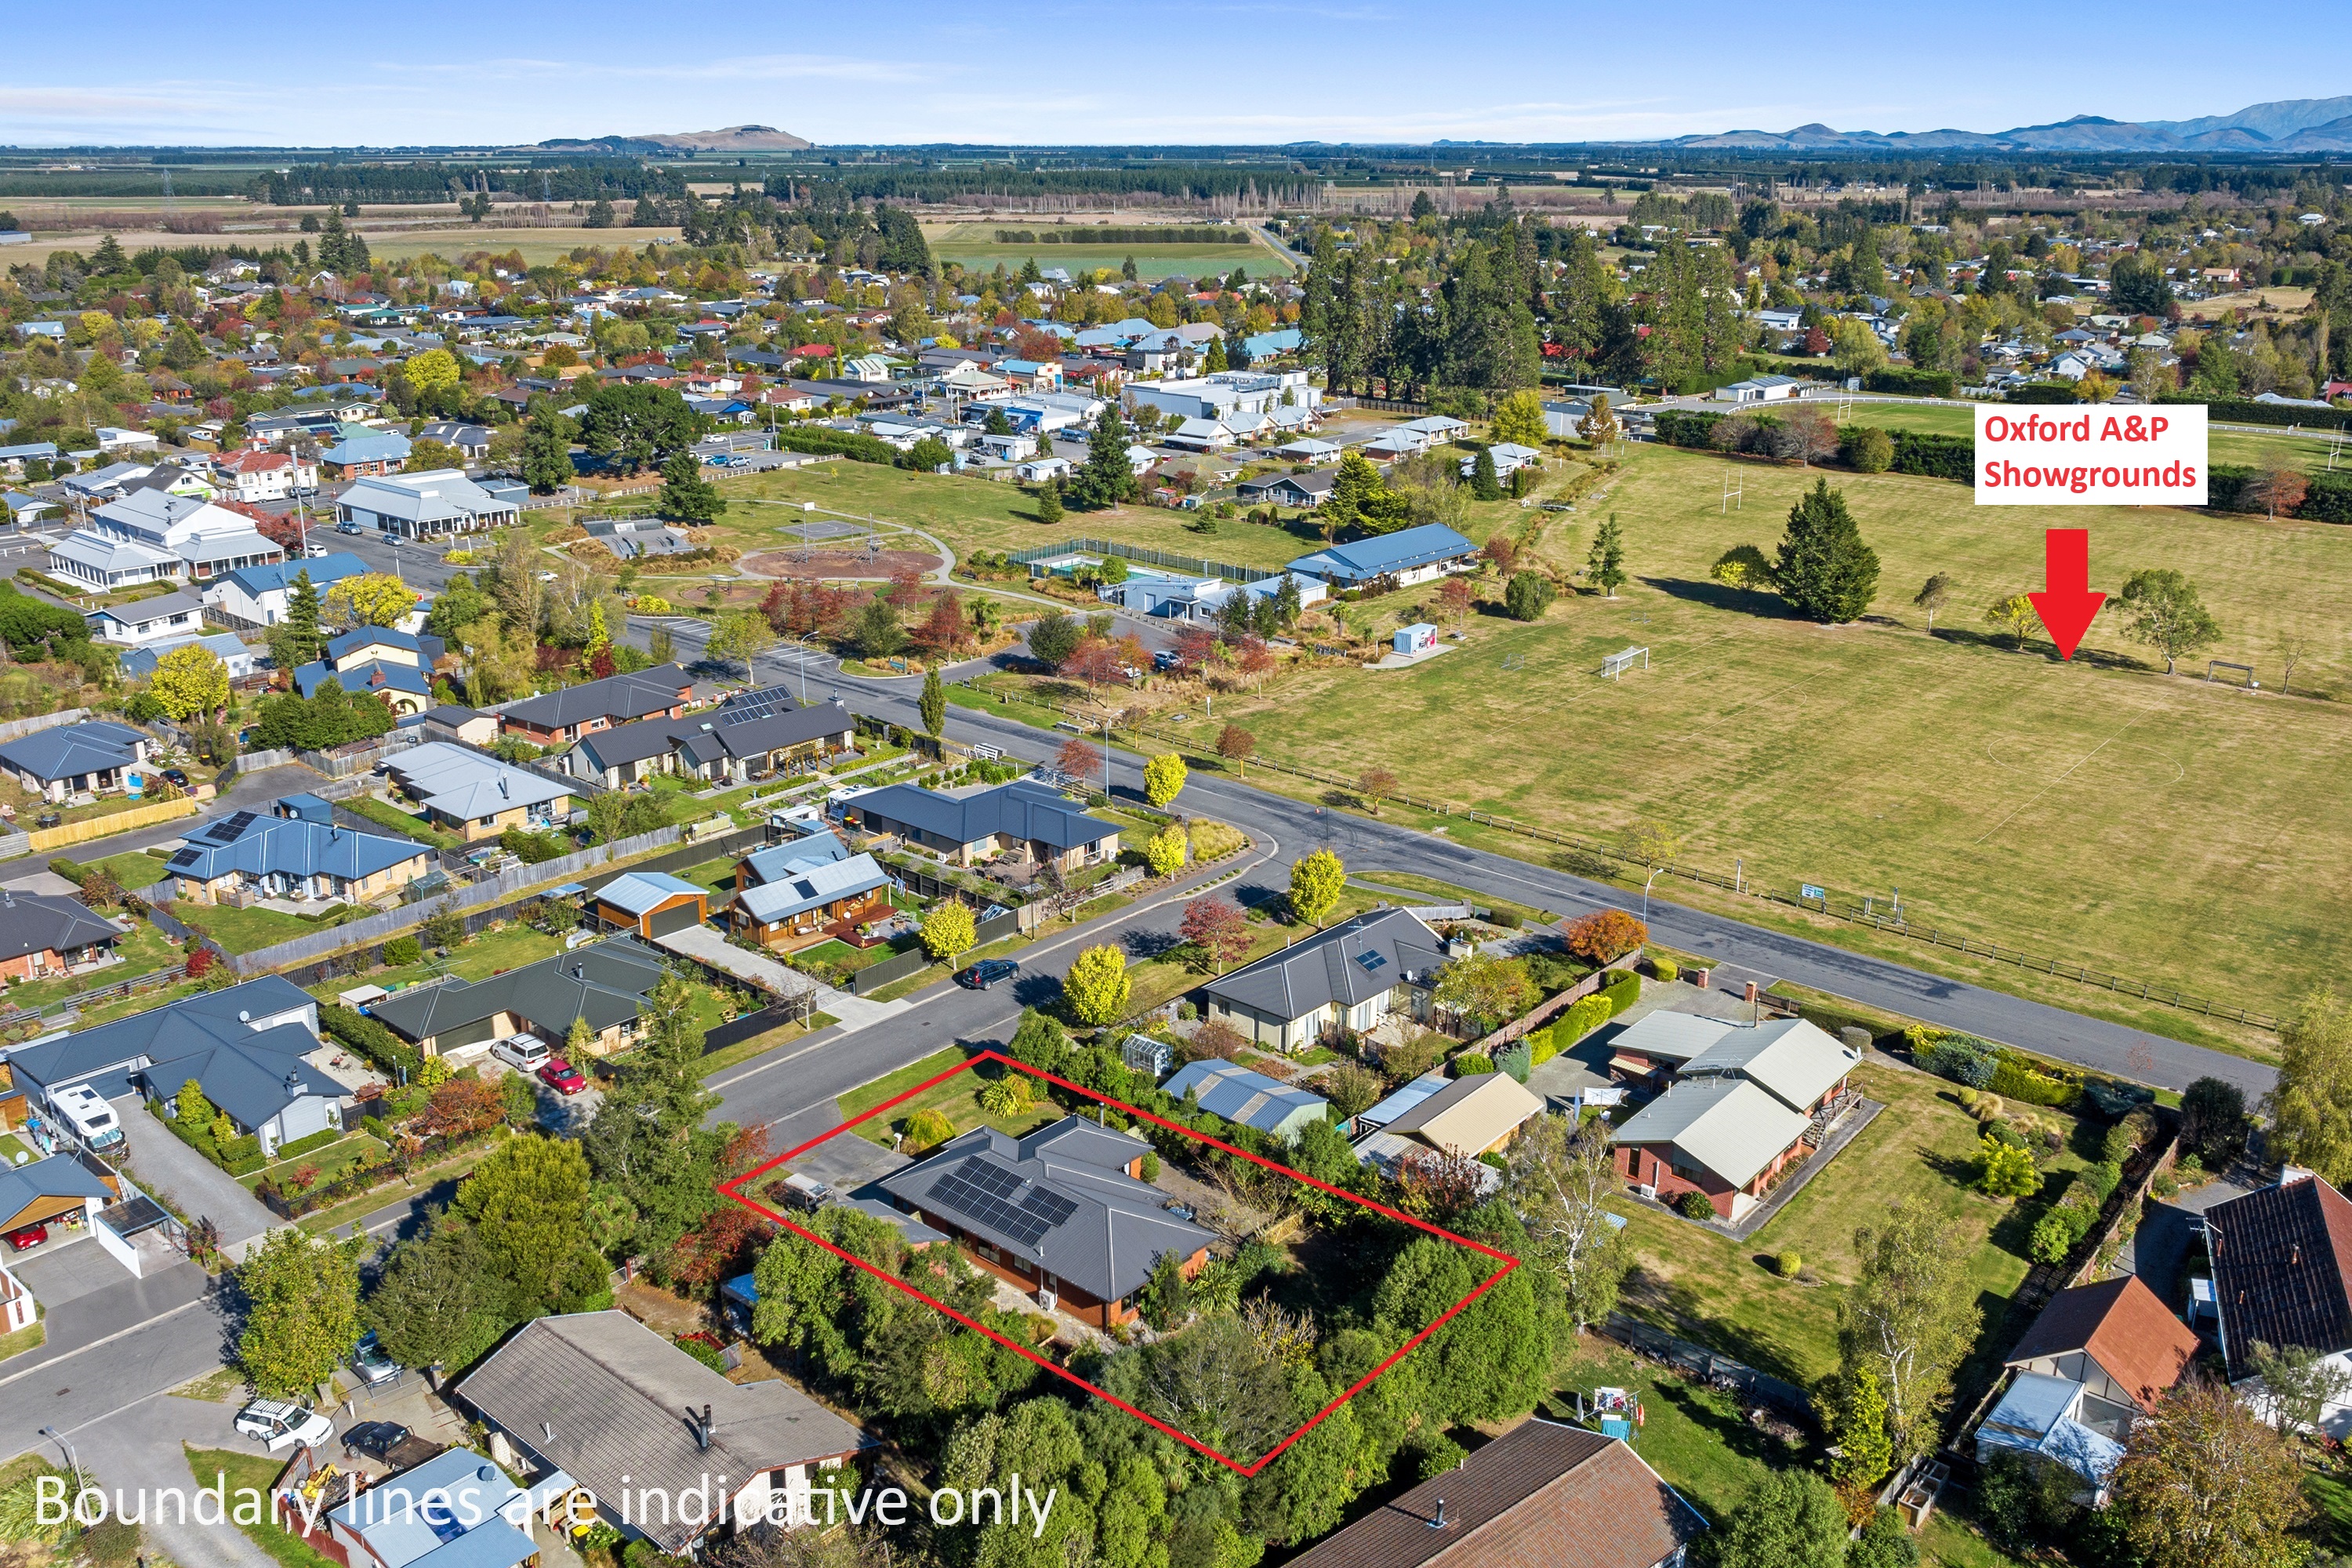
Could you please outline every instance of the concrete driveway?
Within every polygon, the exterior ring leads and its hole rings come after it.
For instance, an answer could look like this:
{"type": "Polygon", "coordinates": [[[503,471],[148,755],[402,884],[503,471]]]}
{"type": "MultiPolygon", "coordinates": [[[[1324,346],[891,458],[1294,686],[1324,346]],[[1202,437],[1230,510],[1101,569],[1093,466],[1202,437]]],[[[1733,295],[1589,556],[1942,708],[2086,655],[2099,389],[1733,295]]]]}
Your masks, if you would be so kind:
{"type": "Polygon", "coordinates": [[[173,1207],[194,1219],[209,1218],[219,1229],[222,1248],[232,1258],[242,1259],[247,1245],[282,1223],[247,1190],[157,1121],[135,1095],[110,1100],[130,1137],[130,1170],[134,1183],[152,1194],[168,1194],[173,1207]]]}
{"type": "Polygon", "coordinates": [[[12,1258],[9,1267],[43,1306],[53,1312],[65,1303],[132,1279],[128,1269],[84,1230],[66,1236],[53,1232],[53,1239],[37,1248],[12,1258]]]}

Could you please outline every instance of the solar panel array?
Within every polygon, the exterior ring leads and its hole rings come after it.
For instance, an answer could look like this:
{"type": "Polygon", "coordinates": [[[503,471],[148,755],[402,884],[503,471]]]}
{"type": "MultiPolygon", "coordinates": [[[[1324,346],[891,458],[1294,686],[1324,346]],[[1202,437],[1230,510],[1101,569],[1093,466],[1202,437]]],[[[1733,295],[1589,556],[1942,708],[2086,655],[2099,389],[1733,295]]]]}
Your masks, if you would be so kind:
{"type": "Polygon", "coordinates": [[[205,836],[222,844],[233,842],[257,820],[257,814],[247,811],[240,811],[205,830],[205,836]]]}
{"type": "Polygon", "coordinates": [[[796,710],[801,705],[781,688],[766,691],[748,693],[729,702],[717,716],[721,724],[730,725],[769,718],[796,710]]]}
{"type": "Polygon", "coordinates": [[[1018,1204],[1011,1200],[1024,1184],[1023,1179],[974,1155],[934,1181],[929,1195],[941,1208],[984,1226],[1032,1250],[1048,1231],[1065,1223],[1078,1211],[1076,1202],[1035,1185],[1018,1204]]]}
{"type": "Polygon", "coordinates": [[[1368,973],[1376,971],[1388,962],[1384,954],[1369,950],[1357,955],[1355,961],[1368,973]]]}
{"type": "Polygon", "coordinates": [[[185,868],[195,866],[203,858],[203,851],[193,847],[187,847],[180,850],[172,857],[169,862],[172,867],[185,868]]]}

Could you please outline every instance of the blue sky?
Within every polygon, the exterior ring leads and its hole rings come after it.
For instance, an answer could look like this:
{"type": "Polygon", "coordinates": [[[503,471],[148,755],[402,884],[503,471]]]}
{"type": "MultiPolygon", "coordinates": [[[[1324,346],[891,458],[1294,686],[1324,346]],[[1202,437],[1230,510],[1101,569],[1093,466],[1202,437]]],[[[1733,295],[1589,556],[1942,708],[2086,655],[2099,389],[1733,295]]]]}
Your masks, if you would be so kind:
{"type": "Polygon", "coordinates": [[[1842,129],[1993,131],[2087,113],[2119,119],[2174,119],[2232,111],[2254,101],[2352,93],[2352,36],[2341,1],[2250,0],[2220,12],[2171,0],[1982,1],[1932,9],[1831,0],[1782,8],[1699,0],[1670,6],[1506,0],[1475,7],[1342,0],[1160,5],[922,4],[696,9],[588,0],[572,6],[424,4],[292,10],[152,2],[27,7],[9,17],[0,89],[0,143],[376,144],[530,142],[551,136],[682,132],[757,121],[828,142],[1229,142],[1637,138],[1823,121],[1842,129]]]}

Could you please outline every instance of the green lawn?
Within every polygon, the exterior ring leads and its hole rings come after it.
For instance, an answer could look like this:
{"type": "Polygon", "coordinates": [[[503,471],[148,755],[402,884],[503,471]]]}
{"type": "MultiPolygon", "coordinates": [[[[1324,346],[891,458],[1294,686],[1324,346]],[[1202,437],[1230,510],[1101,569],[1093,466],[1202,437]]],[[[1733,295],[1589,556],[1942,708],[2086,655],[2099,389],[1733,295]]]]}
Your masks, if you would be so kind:
{"type": "MultiPolygon", "coordinates": [[[[1061,1114],[1040,1096],[1033,1100],[1033,1110],[1010,1117],[994,1117],[981,1110],[977,1094],[987,1083],[1012,1070],[1000,1064],[987,1063],[950,1079],[856,1127],[858,1134],[886,1148],[891,1146],[894,1131],[902,1130],[908,1118],[921,1109],[942,1110],[960,1133],[984,1123],[1017,1136],[1061,1114]]],[[[968,1052],[950,1047],[843,1096],[836,1102],[845,1120],[850,1120],[968,1060],[968,1052]]]]}
{"type": "MultiPolygon", "coordinates": [[[[184,923],[211,936],[224,950],[232,953],[248,952],[331,928],[331,921],[310,921],[282,911],[256,907],[242,909],[222,906],[175,906],[173,913],[184,923]]],[[[367,912],[353,909],[354,917],[367,912]]]]}
{"type": "MultiPolygon", "coordinates": [[[[1310,668],[1219,699],[1213,722],[1196,715],[1184,731],[1200,754],[1228,721],[1255,732],[1260,756],[1350,778],[1378,759],[1410,790],[1553,828],[1604,837],[1645,816],[1685,834],[1685,861],[1785,893],[1815,882],[1853,906],[1899,887],[1912,921],[2280,1011],[2352,954],[2352,802],[2336,784],[2352,761],[2352,739],[2332,705],[2161,676],[2105,614],[2071,666],[1988,635],[1983,604],[2042,584],[2042,517],[1974,506],[1965,486],[1904,476],[1832,475],[1884,564],[1873,619],[1835,629],[1784,618],[1776,597],[1713,584],[1707,567],[1731,544],[1774,545],[1794,498],[1822,475],[1790,468],[1738,465],[1752,509],[1722,514],[1726,459],[1664,447],[1636,448],[1604,505],[1621,518],[1633,579],[1615,597],[1570,596],[1535,625],[1475,614],[1463,651],[1404,672],[1310,668]],[[1909,596],[1938,570],[1963,584],[1931,639],[1909,596]],[[1608,682],[1594,674],[1604,653],[1650,647],[1653,667],[1608,682]],[[1540,733],[1550,745],[1496,742],[1540,733]]],[[[2113,590],[2132,567],[2169,565],[2197,583],[2224,633],[2212,656],[2254,663],[2267,689],[2278,684],[2281,637],[2310,639],[2294,687],[2352,698],[2352,653],[2338,623],[2352,569],[2352,530],[2157,510],[2070,508],[2061,522],[2092,529],[2094,584],[2113,590]]],[[[1578,513],[1549,520],[1536,555],[1564,572],[1580,566],[1591,529],[1578,513]]],[[[1531,858],[1553,851],[1390,805],[1384,812],[1531,858]]],[[[1910,963],[1935,951],[1893,939],[1910,963]]],[[[2070,1005],[2092,995],[2068,982],[2070,1005]]]]}
{"type": "MultiPolygon", "coordinates": [[[[2283,428],[2274,435],[2235,430],[2213,430],[2209,437],[2209,457],[2213,463],[2255,467],[2269,458],[2282,458],[2292,465],[2311,471],[2325,469],[2326,448],[2323,442],[2292,435],[2283,428]]],[[[1855,402],[1849,423],[1893,430],[1913,430],[1967,437],[1974,432],[1974,412],[1972,408],[1927,405],[1855,402]]]]}
{"type": "Polygon", "coordinates": [[[703,862],[677,874],[686,880],[694,882],[709,889],[715,895],[729,895],[736,890],[735,872],[739,860],[735,858],[721,858],[703,862]]]}
{"type": "MultiPolygon", "coordinates": [[[[265,1500],[270,1485],[286,1466],[286,1459],[241,1450],[204,1449],[184,1445],[191,1471],[201,1486],[213,1486],[217,1479],[226,1487],[229,1516],[238,1517],[240,1490],[249,1489],[265,1500]]],[[[253,1543],[283,1568],[337,1568],[333,1561],[289,1532],[272,1519],[272,1511],[264,1504],[258,1522],[238,1526],[253,1543]]]]}
{"type": "Polygon", "coordinates": [[[460,836],[436,829],[422,815],[408,812],[373,796],[357,795],[340,803],[346,809],[386,827],[395,834],[414,838],[444,849],[463,848],[466,842],[460,836]]]}
{"type": "Polygon", "coordinates": [[[165,858],[141,852],[129,852],[110,857],[92,862],[82,862],[85,869],[102,868],[111,871],[121,886],[133,892],[163,880],[168,870],[165,858]]]}
{"type": "MultiPolygon", "coordinates": [[[[1943,1080],[1892,1068],[1864,1067],[1853,1074],[1856,1086],[1888,1107],[1759,1233],[1740,1245],[1630,1200],[1622,1205],[1640,1262],[1626,1282],[1623,1307],[1628,1312],[1801,1385],[1811,1386],[1835,1370],[1837,1300],[1856,1270],[1853,1232],[1900,1199],[1916,1197],[1962,1223],[1972,1243],[1968,1269],[1984,1321],[1976,1353],[1985,1357],[2013,1342],[2022,1324],[2003,1324],[2010,1300],[2028,1271],[2023,1248],[2039,1201],[2014,1205],[1979,1195],[1969,1188],[1980,1132],[1943,1080]],[[1790,1248],[1801,1253],[1818,1283],[1780,1279],[1761,1261],[1790,1248]]],[[[2083,1168],[2070,1117],[2042,1111],[2070,1132],[2061,1152],[2040,1154],[2043,1170],[2055,1173],[2083,1168]]]]}
{"type": "Polygon", "coordinates": [[[8,1004],[19,1008],[43,1008],[92,988],[169,969],[181,963],[184,957],[176,942],[142,919],[131,923],[131,929],[115,945],[123,962],[87,974],[9,984],[5,994],[8,1004]]]}
{"type": "Polygon", "coordinates": [[[337,994],[367,983],[390,987],[426,979],[445,970],[467,980],[480,980],[505,970],[515,968],[564,952],[562,938],[544,933],[517,921],[500,931],[471,936],[446,960],[383,969],[360,978],[345,977],[321,983],[310,989],[322,1000],[331,1000],[337,994]]]}
{"type": "Polygon", "coordinates": [[[23,1329],[0,1335],[0,1362],[39,1347],[46,1342],[46,1325],[37,1317],[36,1321],[23,1329]]]}
{"type": "MultiPolygon", "coordinates": [[[[962,557],[976,549],[1018,551],[1076,537],[1104,538],[1176,554],[1272,569],[1281,566],[1319,546],[1319,535],[1160,508],[1127,506],[1107,513],[1072,513],[1051,530],[1035,521],[1036,499],[1020,486],[965,477],[919,474],[866,464],[838,461],[803,469],[772,471],[730,486],[730,499],[815,501],[820,507],[919,528],[948,542],[962,557]]],[[[717,526],[730,543],[748,551],[781,549],[789,541],[778,530],[808,520],[784,508],[743,504],[733,506],[717,526]]],[[[921,539],[885,540],[891,548],[928,550],[921,539]]]]}
{"type": "Polygon", "coordinates": [[[287,1160],[276,1161],[260,1171],[237,1179],[250,1191],[257,1189],[264,1178],[290,1178],[293,1172],[306,1166],[318,1168],[320,1181],[333,1179],[358,1164],[371,1152],[383,1152],[385,1145],[366,1133],[354,1132],[336,1142],[287,1160]]]}
{"type": "Polygon", "coordinates": [[[700,1072],[705,1078],[751,1060],[799,1038],[803,1035],[824,1029],[839,1021],[830,1014],[815,1013],[805,1026],[796,1021],[712,1053],[702,1058],[700,1072]]]}

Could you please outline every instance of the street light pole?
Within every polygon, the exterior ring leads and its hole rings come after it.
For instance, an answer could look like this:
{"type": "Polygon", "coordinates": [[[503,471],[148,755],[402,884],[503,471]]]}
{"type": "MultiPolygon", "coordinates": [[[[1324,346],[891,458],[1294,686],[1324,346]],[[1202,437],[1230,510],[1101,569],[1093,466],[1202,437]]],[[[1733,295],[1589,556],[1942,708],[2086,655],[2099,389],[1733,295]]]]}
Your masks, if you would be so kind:
{"type": "Polygon", "coordinates": [[[39,1435],[50,1437],[58,1441],[67,1455],[75,1474],[78,1496],[87,1484],[79,1464],[78,1455],[69,1440],[53,1426],[45,1426],[39,1429],[39,1435]]]}
{"type": "Polygon", "coordinates": [[[807,706],[807,673],[805,643],[818,632],[813,631],[796,639],[796,646],[801,679],[801,700],[803,707],[807,706]]]}
{"type": "Polygon", "coordinates": [[[1643,920],[1646,924],[1651,886],[1654,881],[1655,877],[1663,872],[1665,867],[1658,867],[1652,869],[1644,884],[1643,912],[1643,920]]]}

